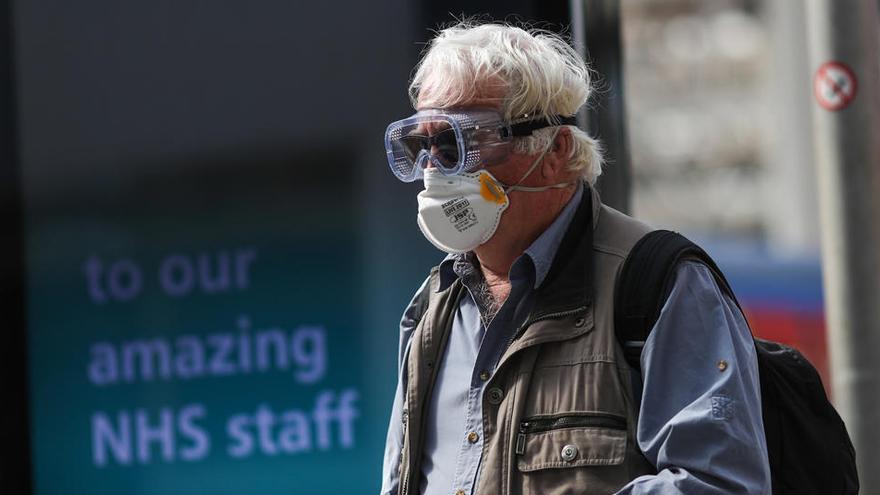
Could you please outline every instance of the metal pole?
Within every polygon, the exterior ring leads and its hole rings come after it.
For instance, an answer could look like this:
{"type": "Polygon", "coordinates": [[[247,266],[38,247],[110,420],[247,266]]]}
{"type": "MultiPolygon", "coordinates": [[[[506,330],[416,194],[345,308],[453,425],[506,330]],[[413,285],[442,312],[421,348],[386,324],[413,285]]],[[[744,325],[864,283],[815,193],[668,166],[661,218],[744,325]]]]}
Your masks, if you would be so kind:
{"type": "MultiPolygon", "coordinates": [[[[571,26],[571,39],[574,46],[581,58],[589,62],[586,44],[586,26],[584,10],[584,2],[587,0],[569,0],[569,7],[571,26]]],[[[590,118],[589,107],[589,103],[580,109],[577,116],[579,127],[592,134],[592,130],[589,127],[590,118]]]]}
{"type": "Polygon", "coordinates": [[[829,0],[810,0],[807,5],[807,25],[814,94],[813,105],[814,144],[817,166],[827,322],[834,400],[855,444],[862,494],[880,493],[880,457],[872,453],[880,443],[880,427],[874,423],[880,418],[880,328],[880,138],[880,49],[878,3],[872,0],[837,1],[829,0]]]}
{"type": "Polygon", "coordinates": [[[23,214],[22,165],[18,143],[20,115],[17,106],[16,38],[20,38],[20,32],[15,23],[14,1],[0,2],[0,24],[3,28],[0,37],[0,222],[3,240],[0,250],[0,310],[4,315],[4,344],[0,354],[0,387],[7,405],[0,414],[0,475],[0,484],[4,492],[28,494],[32,492],[32,458],[30,431],[30,401],[28,385],[28,376],[25,289],[25,266],[23,214]]]}
{"type": "Polygon", "coordinates": [[[604,90],[597,93],[590,109],[584,108],[579,116],[582,126],[601,141],[605,150],[606,166],[596,185],[604,203],[626,213],[630,210],[631,175],[624,100],[623,67],[623,53],[621,35],[621,8],[619,0],[569,0],[574,44],[599,76],[598,86],[604,90]]]}

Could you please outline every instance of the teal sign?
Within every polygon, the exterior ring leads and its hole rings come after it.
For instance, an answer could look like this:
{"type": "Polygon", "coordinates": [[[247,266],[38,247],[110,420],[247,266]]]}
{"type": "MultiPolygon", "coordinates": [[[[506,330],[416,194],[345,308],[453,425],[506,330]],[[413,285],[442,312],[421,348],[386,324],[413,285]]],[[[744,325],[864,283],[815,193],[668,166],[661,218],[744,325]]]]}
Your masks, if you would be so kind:
{"type": "MultiPolygon", "coordinates": [[[[249,204],[247,196],[174,210],[171,206],[147,207],[142,200],[120,201],[115,209],[73,213],[60,209],[30,215],[28,222],[28,313],[34,477],[36,494],[266,494],[377,493],[393,376],[386,371],[396,359],[396,344],[375,352],[377,336],[361,322],[362,289],[355,208],[338,189],[326,196],[294,189],[277,201],[249,204]]],[[[396,342],[396,329],[386,329],[381,342],[396,342]]]]}

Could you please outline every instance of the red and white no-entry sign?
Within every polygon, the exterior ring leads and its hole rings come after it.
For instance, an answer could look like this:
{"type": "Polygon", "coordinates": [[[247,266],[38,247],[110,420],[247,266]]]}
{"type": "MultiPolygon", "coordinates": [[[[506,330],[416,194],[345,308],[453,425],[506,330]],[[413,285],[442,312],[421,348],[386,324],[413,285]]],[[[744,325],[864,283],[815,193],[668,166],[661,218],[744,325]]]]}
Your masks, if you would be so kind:
{"type": "Polygon", "coordinates": [[[835,111],[845,108],[855,98],[857,89],[857,82],[854,72],[842,62],[830,61],[821,65],[814,76],[814,94],[819,104],[824,108],[831,111],[835,111]]]}

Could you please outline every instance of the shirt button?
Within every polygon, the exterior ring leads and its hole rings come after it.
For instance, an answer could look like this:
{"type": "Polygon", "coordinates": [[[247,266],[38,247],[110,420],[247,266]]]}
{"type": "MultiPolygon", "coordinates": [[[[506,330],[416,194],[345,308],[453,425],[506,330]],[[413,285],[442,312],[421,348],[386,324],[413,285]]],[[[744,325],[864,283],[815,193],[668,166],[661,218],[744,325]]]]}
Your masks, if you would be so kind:
{"type": "Polygon", "coordinates": [[[504,397],[503,391],[500,388],[494,387],[488,390],[487,395],[487,399],[490,404],[497,405],[501,403],[504,397]]]}
{"type": "Polygon", "coordinates": [[[469,432],[467,436],[467,440],[472,444],[477,442],[479,439],[479,435],[475,432],[469,432]]]}
{"type": "Polygon", "coordinates": [[[578,453],[578,449],[573,445],[567,445],[563,447],[561,452],[561,456],[564,461],[569,462],[573,461],[576,457],[578,453]]]}
{"type": "Polygon", "coordinates": [[[486,381],[489,380],[490,376],[491,376],[488,370],[482,370],[479,374],[479,376],[482,381],[486,381]]]}
{"type": "Polygon", "coordinates": [[[457,490],[455,493],[455,495],[466,495],[465,491],[461,490],[457,490]]]}

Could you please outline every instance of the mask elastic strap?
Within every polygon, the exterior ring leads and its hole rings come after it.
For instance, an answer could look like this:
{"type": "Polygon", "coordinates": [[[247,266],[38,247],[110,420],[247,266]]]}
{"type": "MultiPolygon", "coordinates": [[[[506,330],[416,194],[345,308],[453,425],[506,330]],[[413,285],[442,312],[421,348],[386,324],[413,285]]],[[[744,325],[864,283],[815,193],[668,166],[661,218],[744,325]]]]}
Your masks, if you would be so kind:
{"type": "Polygon", "coordinates": [[[552,185],[535,187],[521,186],[520,185],[537,167],[552,147],[561,128],[557,127],[554,132],[549,144],[537,158],[519,181],[515,185],[505,187],[505,194],[513,191],[536,192],[541,192],[550,189],[559,189],[567,187],[572,183],[560,183],[552,185]]]}
{"type": "Polygon", "coordinates": [[[551,185],[538,187],[518,186],[513,186],[507,189],[508,192],[511,191],[538,192],[542,192],[551,189],[562,189],[570,186],[572,183],[568,182],[551,185]]]}

